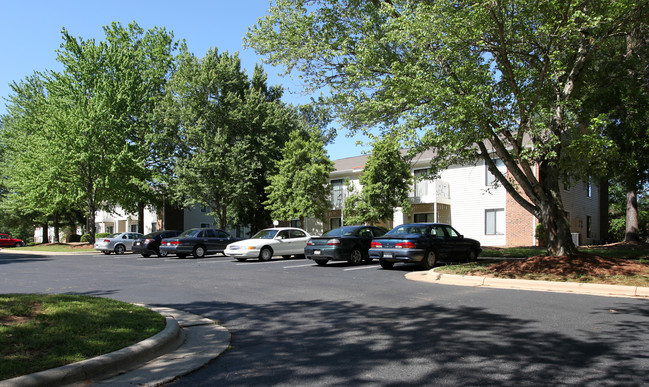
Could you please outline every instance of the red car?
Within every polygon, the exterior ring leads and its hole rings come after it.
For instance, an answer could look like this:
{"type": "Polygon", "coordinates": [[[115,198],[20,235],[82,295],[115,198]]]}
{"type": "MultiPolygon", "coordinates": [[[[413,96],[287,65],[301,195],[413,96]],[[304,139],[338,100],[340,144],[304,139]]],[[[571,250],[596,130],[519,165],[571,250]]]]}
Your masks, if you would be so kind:
{"type": "Polygon", "coordinates": [[[22,240],[14,238],[6,234],[0,234],[0,247],[19,247],[24,246],[24,242],[22,240]]]}

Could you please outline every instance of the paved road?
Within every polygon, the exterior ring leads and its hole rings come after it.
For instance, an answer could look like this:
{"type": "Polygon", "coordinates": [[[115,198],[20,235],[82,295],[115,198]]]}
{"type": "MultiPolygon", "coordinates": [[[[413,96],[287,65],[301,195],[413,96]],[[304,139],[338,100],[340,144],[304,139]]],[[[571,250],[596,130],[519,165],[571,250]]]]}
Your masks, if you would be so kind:
{"type": "Polygon", "coordinates": [[[289,385],[329,386],[334,385],[512,385],[646,385],[649,377],[649,302],[645,300],[552,293],[472,288],[429,284],[405,280],[403,275],[417,268],[410,266],[395,266],[395,270],[381,270],[377,264],[353,267],[338,263],[320,267],[304,260],[239,263],[227,257],[214,256],[198,260],[186,260],[110,255],[46,256],[13,254],[5,250],[0,253],[0,293],[31,292],[84,294],[170,307],[201,315],[217,321],[232,332],[232,348],[204,368],[180,379],[172,385],[212,386],[289,385]]]}

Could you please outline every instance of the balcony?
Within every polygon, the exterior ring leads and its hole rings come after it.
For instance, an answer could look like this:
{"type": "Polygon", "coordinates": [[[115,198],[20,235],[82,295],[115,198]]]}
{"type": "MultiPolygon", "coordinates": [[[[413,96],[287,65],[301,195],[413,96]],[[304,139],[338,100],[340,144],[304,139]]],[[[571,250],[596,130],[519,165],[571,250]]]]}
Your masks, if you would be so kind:
{"type": "Polygon", "coordinates": [[[451,204],[450,199],[450,187],[447,182],[440,180],[435,180],[433,181],[427,180],[415,182],[414,190],[411,193],[410,199],[412,204],[429,203],[451,204]]]}

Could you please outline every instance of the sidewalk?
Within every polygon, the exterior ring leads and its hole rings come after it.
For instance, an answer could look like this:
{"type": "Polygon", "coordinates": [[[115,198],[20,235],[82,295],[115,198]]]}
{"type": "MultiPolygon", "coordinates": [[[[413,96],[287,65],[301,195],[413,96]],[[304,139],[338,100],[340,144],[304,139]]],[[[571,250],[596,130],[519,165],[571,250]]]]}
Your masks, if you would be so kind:
{"type": "Polygon", "coordinates": [[[497,278],[459,275],[436,273],[435,269],[427,271],[421,271],[408,273],[405,277],[410,280],[437,284],[463,286],[484,287],[506,289],[515,289],[535,291],[544,291],[618,297],[649,298],[649,287],[624,286],[600,284],[569,282],[559,282],[497,278]]]}
{"type": "Polygon", "coordinates": [[[2,381],[0,381],[0,387],[45,387],[70,385],[129,386],[158,386],[168,383],[201,367],[217,357],[230,346],[230,333],[213,321],[200,316],[173,309],[158,307],[149,307],[166,317],[167,323],[165,330],[150,338],[126,348],[105,355],[49,370],[2,381]]]}

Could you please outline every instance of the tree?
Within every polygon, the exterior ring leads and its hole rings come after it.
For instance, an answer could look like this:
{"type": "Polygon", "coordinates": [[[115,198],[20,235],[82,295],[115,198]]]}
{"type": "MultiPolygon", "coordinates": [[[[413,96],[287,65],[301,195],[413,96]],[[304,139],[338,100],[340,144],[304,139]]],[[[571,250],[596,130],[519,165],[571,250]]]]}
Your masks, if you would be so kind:
{"type": "Polygon", "coordinates": [[[9,159],[14,161],[9,176],[14,197],[46,215],[58,217],[62,207],[86,208],[88,231],[94,241],[95,211],[111,202],[132,210],[151,198],[151,189],[144,189],[155,177],[155,169],[146,164],[150,153],[151,114],[162,92],[162,86],[173,67],[172,51],[178,46],[165,30],[153,29],[145,32],[134,23],[125,28],[116,23],[104,28],[108,40],[100,42],[73,37],[64,29],[63,40],[57,59],[63,66],[62,72],[49,71],[35,76],[13,87],[14,94],[10,99],[9,115],[4,128],[14,139],[15,146],[9,148],[9,159]]]}
{"type": "Polygon", "coordinates": [[[628,242],[638,242],[640,235],[637,193],[649,180],[649,111],[645,108],[649,103],[649,69],[646,65],[646,59],[649,54],[649,26],[646,19],[637,23],[624,34],[620,34],[601,47],[598,55],[592,57],[588,64],[588,82],[578,90],[583,101],[580,121],[590,122],[588,141],[576,141],[573,147],[576,151],[575,170],[581,170],[583,175],[588,174],[611,180],[625,188],[626,192],[626,230],[624,240],[628,242]],[[583,163],[584,159],[592,160],[586,169],[583,163]]]}
{"type": "Polygon", "coordinates": [[[396,207],[401,207],[404,212],[410,212],[409,195],[412,188],[413,179],[410,171],[411,167],[406,157],[401,154],[399,143],[395,138],[389,137],[374,139],[372,153],[368,158],[360,178],[362,190],[354,193],[345,199],[345,224],[352,224],[375,223],[391,219],[396,207]]]}
{"type": "Polygon", "coordinates": [[[298,71],[310,88],[328,87],[331,93],[329,102],[350,129],[383,126],[420,149],[433,148],[440,157],[432,164],[433,172],[453,164],[472,162],[479,157],[517,203],[539,219],[546,228],[549,255],[566,255],[576,252],[560,193],[560,186],[564,173],[562,161],[568,152],[568,141],[576,135],[574,89],[583,81],[585,64],[590,55],[613,36],[626,30],[645,10],[647,3],[627,0],[613,2],[517,1],[470,1],[342,0],[294,1],[278,0],[266,16],[250,29],[245,42],[264,55],[271,64],[286,66],[287,72],[298,71]],[[502,174],[496,166],[495,157],[503,161],[508,173],[502,174]]]}
{"type": "Polygon", "coordinates": [[[291,133],[288,141],[282,151],[283,157],[278,163],[277,170],[275,174],[269,178],[269,184],[266,190],[268,194],[268,199],[264,204],[274,219],[285,220],[308,217],[323,218],[325,213],[331,206],[329,199],[330,189],[328,182],[330,173],[333,169],[333,163],[328,157],[324,148],[325,143],[318,132],[312,130],[309,132],[296,130],[291,133]]]}
{"type": "Polygon", "coordinates": [[[268,177],[273,174],[275,161],[281,159],[281,149],[294,125],[291,121],[289,112],[280,101],[281,89],[277,87],[266,87],[266,76],[258,65],[250,79],[241,68],[238,55],[221,54],[215,49],[210,49],[201,60],[190,54],[185,55],[177,72],[170,81],[165,109],[171,117],[175,117],[172,123],[178,130],[179,145],[174,166],[174,187],[176,198],[184,205],[205,205],[219,222],[221,228],[226,228],[230,224],[250,224],[253,231],[268,225],[271,217],[261,204],[266,200],[265,188],[268,184],[268,177]]]}

